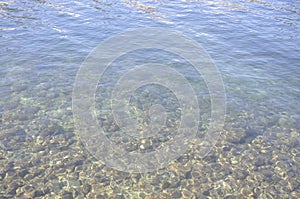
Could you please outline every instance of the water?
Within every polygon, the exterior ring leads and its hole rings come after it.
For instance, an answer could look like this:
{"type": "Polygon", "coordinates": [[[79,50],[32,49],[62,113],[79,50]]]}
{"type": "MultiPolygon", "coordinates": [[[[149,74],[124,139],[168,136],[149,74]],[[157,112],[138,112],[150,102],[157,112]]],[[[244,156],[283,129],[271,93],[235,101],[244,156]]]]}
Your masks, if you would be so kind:
{"type": "MultiPolygon", "coordinates": [[[[64,197],[92,198],[223,198],[228,197],[249,198],[300,198],[300,150],[299,146],[300,132],[300,69],[300,0],[278,1],[241,1],[237,0],[223,1],[96,1],[30,1],[0,1],[0,125],[0,198],[64,197]],[[78,68],[94,47],[106,39],[125,30],[142,27],[161,27],[183,32],[187,36],[199,42],[209,53],[219,70],[223,79],[227,98],[227,112],[224,130],[218,143],[205,158],[199,158],[197,146],[164,169],[149,173],[133,174],[114,170],[97,161],[85,150],[76,134],[72,112],[72,90],[78,68]]],[[[199,97],[207,95],[207,91],[200,77],[193,77],[193,71],[181,68],[189,80],[193,81],[199,97]]],[[[147,153],[149,143],[137,139],[129,140],[124,141],[129,151],[137,149],[147,153]]],[[[108,78],[98,90],[98,108],[103,107],[107,96],[105,89],[110,87],[112,81],[108,78]]],[[[199,134],[205,130],[211,103],[201,101],[202,121],[199,134]]],[[[110,120],[110,116],[103,120],[103,111],[98,110],[99,119],[109,132],[115,132],[116,125],[110,120]]],[[[133,100],[139,109],[135,114],[139,116],[144,98],[133,100]]],[[[168,58],[173,61],[166,63],[176,68],[173,56],[165,53],[161,60],[168,58]]],[[[117,65],[112,71],[112,77],[117,79],[119,71],[117,65]]],[[[162,100],[153,88],[148,88],[154,94],[153,100],[162,100]]],[[[179,104],[173,99],[169,105],[176,109],[179,104]]],[[[116,143],[120,136],[107,133],[116,143]]],[[[167,143],[171,137],[166,136],[163,141],[155,144],[167,143]]],[[[137,59],[138,64],[150,56],[137,59]]]]}

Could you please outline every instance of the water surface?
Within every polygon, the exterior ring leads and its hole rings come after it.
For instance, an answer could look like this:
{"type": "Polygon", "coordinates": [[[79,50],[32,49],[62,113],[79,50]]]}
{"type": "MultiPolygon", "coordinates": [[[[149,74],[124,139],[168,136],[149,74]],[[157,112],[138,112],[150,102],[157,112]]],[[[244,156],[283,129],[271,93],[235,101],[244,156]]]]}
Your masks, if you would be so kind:
{"type": "MultiPolygon", "coordinates": [[[[55,0],[15,1],[0,1],[0,142],[0,198],[31,198],[35,197],[52,198],[58,197],[69,198],[227,198],[300,198],[300,131],[300,57],[300,4],[299,0],[275,1],[268,0],[192,1],[140,1],[136,0],[114,1],[59,1],[55,0]],[[116,171],[95,160],[84,148],[76,135],[72,112],[72,91],[77,71],[89,52],[101,42],[110,37],[126,30],[141,27],[161,27],[179,31],[200,43],[210,55],[219,69],[223,79],[227,97],[227,112],[224,130],[218,143],[204,159],[199,158],[197,146],[166,168],[152,173],[133,174],[116,171]]],[[[118,65],[126,64],[121,59],[111,71],[112,78],[99,83],[98,96],[99,119],[108,131],[108,135],[114,140],[115,127],[109,116],[103,120],[101,109],[105,103],[106,91],[122,71],[118,65]]],[[[206,96],[207,92],[203,80],[169,54],[155,59],[180,69],[194,84],[198,97],[206,96]]],[[[205,131],[210,109],[208,100],[199,100],[201,107],[202,122],[199,129],[200,136],[205,131]]],[[[143,149],[139,139],[125,142],[130,150],[150,150],[153,146],[143,149]]],[[[150,87],[153,96],[150,100],[162,100],[156,90],[150,87]]],[[[152,56],[137,57],[136,63],[140,63],[152,56]]],[[[137,93],[137,100],[133,102],[139,107],[143,100],[137,93]]],[[[175,99],[170,105],[170,111],[178,107],[175,99]]]]}

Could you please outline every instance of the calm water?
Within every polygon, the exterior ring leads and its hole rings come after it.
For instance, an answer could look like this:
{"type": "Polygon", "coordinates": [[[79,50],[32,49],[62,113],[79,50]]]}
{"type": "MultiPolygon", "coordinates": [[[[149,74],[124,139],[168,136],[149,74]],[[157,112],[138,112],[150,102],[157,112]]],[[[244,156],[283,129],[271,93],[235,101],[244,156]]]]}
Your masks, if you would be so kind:
{"type": "MultiPolygon", "coordinates": [[[[267,0],[191,1],[140,1],[136,0],[114,1],[82,1],[12,0],[0,2],[0,125],[0,198],[138,198],[300,198],[300,72],[300,0],[275,1],[267,0]],[[204,159],[197,157],[197,146],[166,168],[152,173],[131,174],[114,170],[95,160],[84,148],[76,135],[72,112],[72,91],[78,69],[88,54],[100,43],[111,36],[129,29],[143,27],[161,27],[179,31],[200,43],[208,52],[221,72],[227,96],[227,112],[224,130],[218,143],[204,159]]],[[[105,88],[110,86],[110,81],[106,81],[98,90],[98,104],[104,103],[100,95],[105,96],[105,88]]],[[[203,123],[199,131],[205,131],[206,113],[209,109],[209,103],[202,104],[203,123]]],[[[203,84],[193,76],[193,71],[183,70],[196,86],[203,84]]],[[[138,140],[130,142],[130,150],[143,149],[138,140]]],[[[113,125],[108,119],[103,121],[103,126],[107,125],[108,132],[114,132],[113,125]]],[[[198,97],[207,92],[200,85],[198,97]]],[[[110,72],[118,73],[118,66],[110,72]]],[[[163,57],[175,60],[171,55],[163,57]]],[[[138,61],[148,58],[141,56],[138,61]]]]}

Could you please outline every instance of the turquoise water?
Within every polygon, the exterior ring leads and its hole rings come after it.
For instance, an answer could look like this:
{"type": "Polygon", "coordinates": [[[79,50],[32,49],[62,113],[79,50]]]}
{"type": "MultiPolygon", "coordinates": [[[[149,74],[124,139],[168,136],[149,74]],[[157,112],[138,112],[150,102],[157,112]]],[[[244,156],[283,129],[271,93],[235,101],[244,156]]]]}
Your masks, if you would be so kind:
{"type": "MultiPolygon", "coordinates": [[[[31,1],[0,1],[0,4],[0,139],[0,198],[30,198],[34,197],[59,198],[216,198],[300,198],[300,125],[300,0],[279,1],[261,0],[243,1],[239,0],[221,1],[140,1],[136,0],[118,1],[31,1]],[[72,112],[72,91],[76,76],[82,62],[95,47],[106,39],[126,30],[143,27],[159,27],[179,31],[198,42],[204,47],[216,64],[223,79],[227,98],[227,111],[224,129],[219,141],[209,154],[203,159],[197,156],[197,146],[166,168],[155,172],[136,174],[125,173],[111,169],[95,159],[85,150],[76,134],[72,112]]],[[[126,63],[121,60],[111,70],[112,76],[100,83],[97,95],[99,119],[109,132],[114,132],[115,125],[111,122],[109,117],[105,120],[100,109],[105,105],[106,90],[122,71],[117,65],[126,63]]],[[[180,69],[193,84],[199,97],[208,95],[202,79],[182,64],[180,69]]],[[[204,133],[210,109],[209,102],[200,100],[202,120],[199,131],[204,133]]],[[[178,63],[172,55],[166,54],[158,59],[176,68],[178,63]]],[[[130,145],[128,150],[143,149],[137,140],[123,142],[130,145]]],[[[169,112],[177,108],[178,103],[174,99],[169,105],[169,112]]],[[[154,93],[152,100],[162,100],[153,88],[148,89],[154,93]]],[[[135,62],[140,63],[150,58],[142,55],[135,62]]],[[[143,99],[133,101],[140,109],[143,99]]],[[[173,95],[165,91],[167,96],[173,95]]]]}

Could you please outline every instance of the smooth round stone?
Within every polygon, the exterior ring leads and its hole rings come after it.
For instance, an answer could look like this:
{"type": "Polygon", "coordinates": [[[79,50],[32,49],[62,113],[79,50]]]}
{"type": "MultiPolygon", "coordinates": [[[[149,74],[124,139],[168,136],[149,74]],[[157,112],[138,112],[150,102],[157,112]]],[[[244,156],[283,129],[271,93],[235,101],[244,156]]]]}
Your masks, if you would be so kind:
{"type": "Polygon", "coordinates": [[[174,198],[182,198],[182,193],[180,191],[176,191],[174,192],[173,192],[171,197],[174,198]]]}
{"type": "Polygon", "coordinates": [[[29,173],[28,169],[24,169],[19,172],[19,176],[23,178],[23,177],[29,173]]]}
{"type": "Polygon", "coordinates": [[[44,193],[40,190],[35,190],[34,193],[34,197],[40,197],[45,195],[45,193],[44,193]]]}
{"type": "Polygon", "coordinates": [[[91,185],[87,184],[84,184],[82,188],[82,192],[85,194],[88,194],[89,193],[91,189],[91,185]]]}
{"type": "Polygon", "coordinates": [[[225,199],[236,199],[236,196],[230,195],[228,196],[226,196],[225,199]]]}
{"type": "Polygon", "coordinates": [[[244,130],[240,129],[240,130],[229,132],[226,139],[227,141],[232,143],[234,144],[238,144],[244,141],[242,140],[245,138],[246,134],[244,130]]]}
{"type": "Polygon", "coordinates": [[[188,190],[187,189],[183,189],[182,192],[183,199],[184,198],[193,198],[193,194],[188,190]]]}
{"type": "Polygon", "coordinates": [[[13,92],[20,92],[25,90],[29,87],[26,85],[13,85],[11,89],[13,92]]]}
{"type": "Polygon", "coordinates": [[[10,101],[12,102],[7,102],[4,106],[5,109],[10,110],[15,109],[19,106],[19,102],[17,101],[10,101]]]}
{"type": "Polygon", "coordinates": [[[290,147],[297,148],[295,147],[300,146],[300,143],[298,139],[296,138],[290,138],[289,141],[289,143],[288,143],[290,147]]]}
{"type": "Polygon", "coordinates": [[[70,192],[64,192],[62,196],[62,199],[73,199],[73,194],[70,192]]]}
{"type": "Polygon", "coordinates": [[[255,162],[255,166],[259,167],[260,166],[264,165],[265,163],[265,158],[262,156],[258,156],[257,158],[256,156],[255,162]]]}
{"type": "Polygon", "coordinates": [[[140,194],[139,192],[139,197],[142,198],[146,198],[146,194],[141,192],[140,194]]]}
{"type": "Polygon", "coordinates": [[[13,129],[11,130],[10,130],[8,134],[10,135],[8,136],[26,136],[26,133],[24,129],[16,129],[18,130],[13,129]]]}
{"type": "Polygon", "coordinates": [[[40,107],[32,106],[28,106],[30,107],[25,107],[23,111],[24,111],[25,114],[32,114],[32,115],[37,113],[40,109],[40,107]]]}

